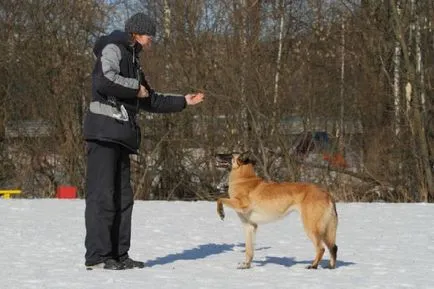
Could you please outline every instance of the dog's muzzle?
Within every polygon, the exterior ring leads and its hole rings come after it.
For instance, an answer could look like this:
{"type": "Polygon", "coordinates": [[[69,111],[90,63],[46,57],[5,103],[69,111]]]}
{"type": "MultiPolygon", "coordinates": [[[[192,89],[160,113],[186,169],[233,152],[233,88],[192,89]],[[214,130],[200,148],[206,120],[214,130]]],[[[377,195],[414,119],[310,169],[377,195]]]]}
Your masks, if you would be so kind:
{"type": "Polygon", "coordinates": [[[216,157],[216,167],[218,168],[222,168],[226,169],[231,167],[232,161],[232,154],[217,154],[216,157]]]}

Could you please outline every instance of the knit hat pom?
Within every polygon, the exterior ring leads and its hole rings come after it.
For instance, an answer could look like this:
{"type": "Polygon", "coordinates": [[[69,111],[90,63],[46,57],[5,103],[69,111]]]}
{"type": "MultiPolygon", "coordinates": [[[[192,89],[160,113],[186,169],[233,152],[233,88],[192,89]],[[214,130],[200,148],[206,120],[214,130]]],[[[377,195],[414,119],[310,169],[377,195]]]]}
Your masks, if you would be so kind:
{"type": "Polygon", "coordinates": [[[155,21],[147,15],[143,13],[139,12],[130,17],[125,23],[125,32],[130,33],[136,33],[140,35],[147,35],[155,37],[156,33],[156,28],[155,21]]]}

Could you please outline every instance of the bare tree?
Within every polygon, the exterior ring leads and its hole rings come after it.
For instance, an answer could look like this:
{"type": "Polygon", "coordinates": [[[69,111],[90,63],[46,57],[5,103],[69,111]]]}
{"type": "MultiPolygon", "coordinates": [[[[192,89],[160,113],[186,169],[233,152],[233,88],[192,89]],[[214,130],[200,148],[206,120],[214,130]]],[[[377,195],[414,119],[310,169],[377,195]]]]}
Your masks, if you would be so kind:
{"type": "Polygon", "coordinates": [[[0,97],[0,163],[5,170],[0,170],[0,186],[20,186],[31,196],[52,196],[58,184],[75,184],[83,194],[85,145],[82,138],[82,120],[91,92],[90,75],[93,64],[92,46],[97,37],[114,29],[123,29],[123,22],[135,12],[144,11],[156,19],[158,30],[152,50],[143,52],[141,60],[148,81],[158,91],[181,93],[203,90],[207,99],[199,108],[172,115],[141,114],[139,120],[143,129],[141,153],[132,159],[132,181],[137,199],[214,199],[224,185],[224,174],[216,169],[213,162],[215,153],[251,149],[257,157],[259,174],[268,179],[321,182],[331,187],[338,199],[346,201],[433,201],[432,167],[434,162],[433,72],[434,50],[433,22],[434,8],[431,0],[363,0],[261,1],[253,0],[125,1],[86,0],[73,2],[42,0],[38,1],[0,1],[0,97]]]}
{"type": "Polygon", "coordinates": [[[56,187],[60,184],[76,184],[81,188],[84,173],[83,160],[84,149],[81,134],[81,129],[84,98],[88,98],[88,80],[92,59],[90,47],[93,34],[97,34],[104,25],[104,12],[106,8],[102,2],[94,1],[56,2],[57,1],[10,1],[1,5],[0,24],[6,40],[1,48],[1,59],[4,84],[1,89],[1,98],[5,105],[2,116],[4,132],[4,147],[8,161],[14,166],[13,184],[31,195],[53,196],[56,187]]]}

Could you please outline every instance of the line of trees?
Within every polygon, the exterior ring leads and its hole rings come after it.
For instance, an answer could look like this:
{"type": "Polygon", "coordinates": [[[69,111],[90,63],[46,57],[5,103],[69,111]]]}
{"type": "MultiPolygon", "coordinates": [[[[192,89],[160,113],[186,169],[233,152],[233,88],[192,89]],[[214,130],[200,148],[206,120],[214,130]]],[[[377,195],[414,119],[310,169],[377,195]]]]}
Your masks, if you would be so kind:
{"type": "Polygon", "coordinates": [[[82,120],[91,96],[90,75],[94,62],[92,47],[96,38],[110,29],[123,26],[123,20],[137,11],[146,11],[158,21],[158,35],[151,50],[142,53],[142,65],[152,86],[160,91],[181,93],[203,90],[207,97],[203,104],[180,114],[166,115],[141,114],[143,144],[139,155],[132,159],[133,183],[137,199],[156,199],[211,200],[222,192],[218,190],[224,182],[224,173],[214,169],[215,153],[252,150],[258,159],[257,172],[268,179],[295,181],[304,180],[321,182],[330,188],[339,201],[369,201],[432,202],[434,198],[434,88],[434,3],[430,0],[254,0],[122,1],[84,0],[68,1],[46,0],[0,0],[0,188],[20,187],[28,197],[52,197],[60,184],[76,185],[83,197],[85,172],[85,144],[82,138],[82,120]],[[317,138],[325,133],[327,138],[317,138]]]}

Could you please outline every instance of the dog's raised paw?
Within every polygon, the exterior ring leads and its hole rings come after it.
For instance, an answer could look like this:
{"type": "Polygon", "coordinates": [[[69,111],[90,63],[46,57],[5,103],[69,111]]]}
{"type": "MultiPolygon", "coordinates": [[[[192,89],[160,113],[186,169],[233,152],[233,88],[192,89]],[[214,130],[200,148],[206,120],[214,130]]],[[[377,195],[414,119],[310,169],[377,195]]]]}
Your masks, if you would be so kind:
{"type": "Polygon", "coordinates": [[[223,207],[221,206],[219,206],[217,210],[217,212],[221,220],[224,220],[225,215],[224,212],[223,207]]]}

